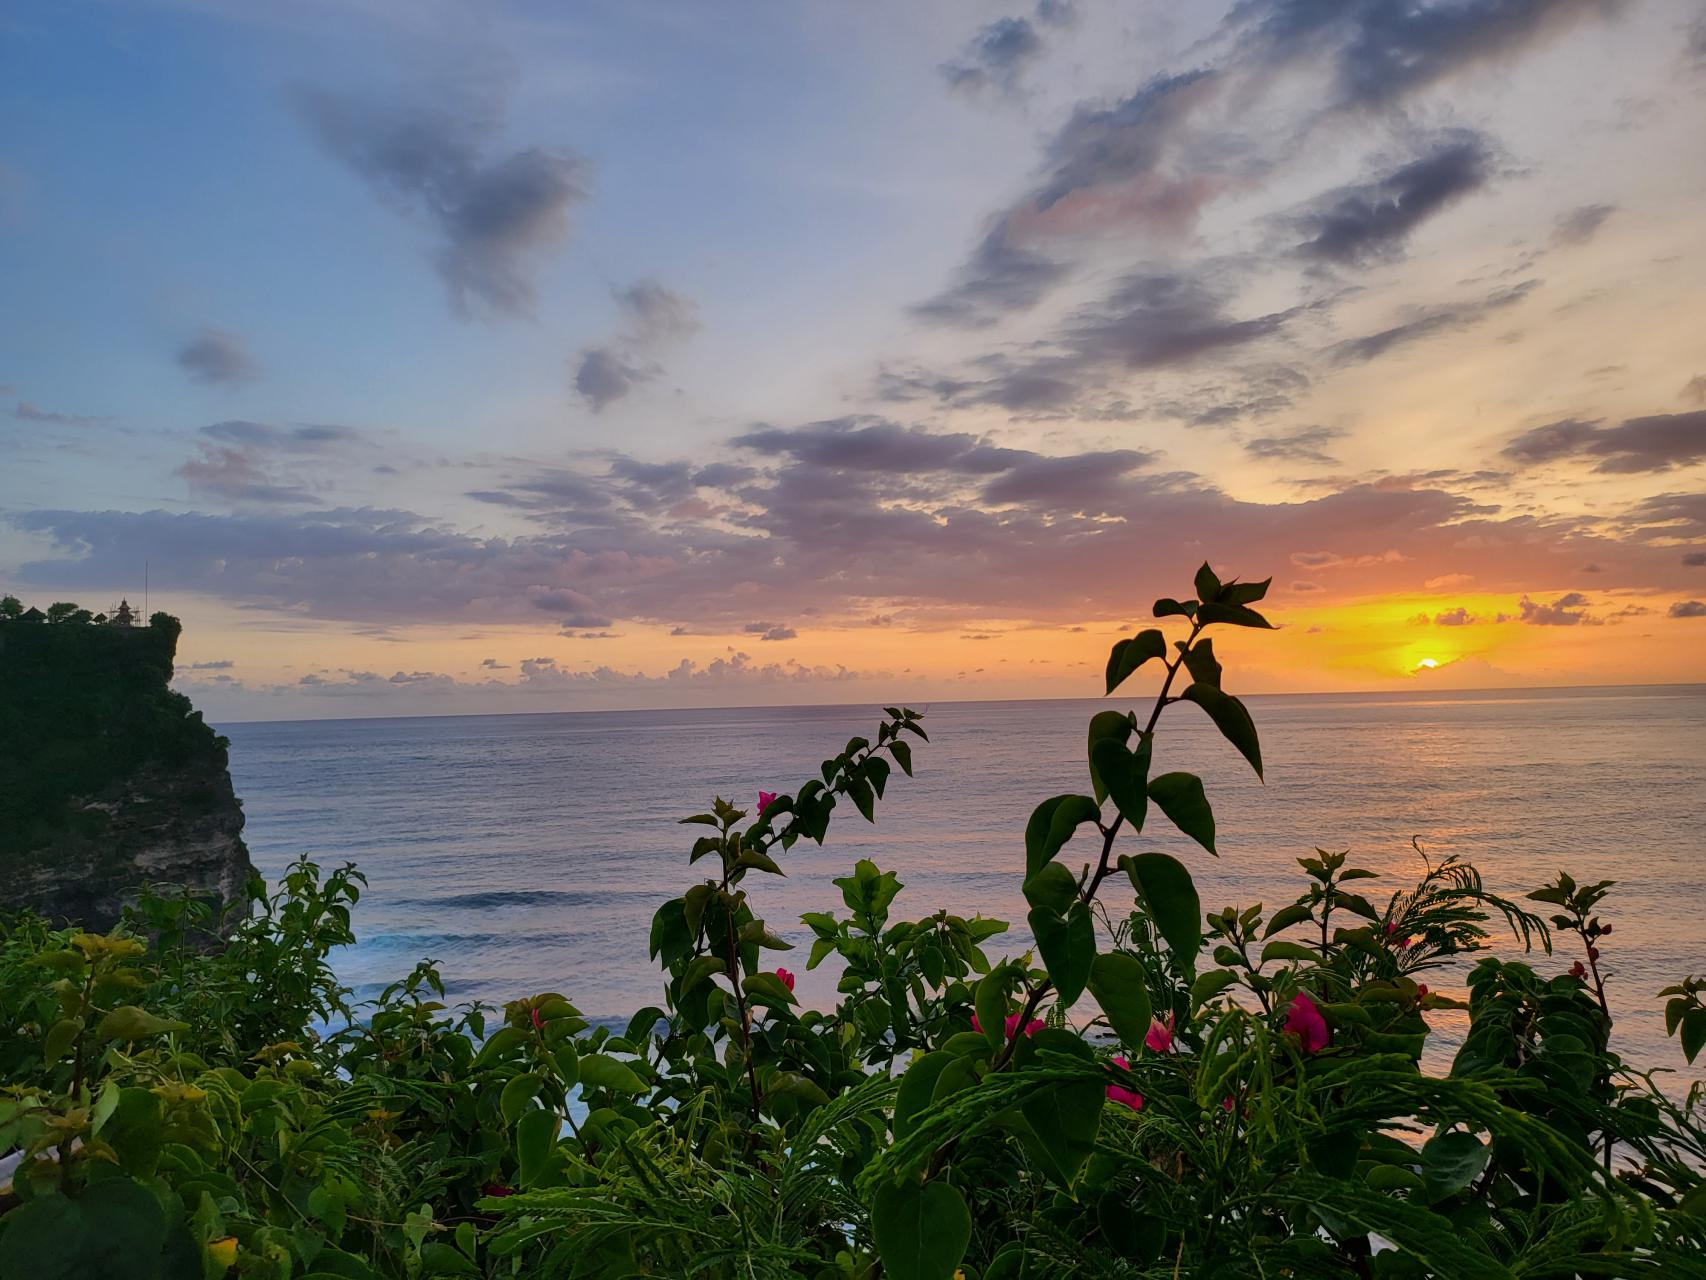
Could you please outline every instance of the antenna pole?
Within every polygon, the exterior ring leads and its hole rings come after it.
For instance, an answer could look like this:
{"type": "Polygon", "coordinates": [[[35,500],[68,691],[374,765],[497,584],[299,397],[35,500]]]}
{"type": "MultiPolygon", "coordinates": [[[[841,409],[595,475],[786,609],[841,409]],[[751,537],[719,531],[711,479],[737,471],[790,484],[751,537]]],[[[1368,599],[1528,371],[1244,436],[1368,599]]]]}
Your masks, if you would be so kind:
{"type": "Polygon", "coordinates": [[[143,616],[146,618],[151,616],[148,611],[148,563],[145,559],[145,576],[144,607],[143,616]]]}

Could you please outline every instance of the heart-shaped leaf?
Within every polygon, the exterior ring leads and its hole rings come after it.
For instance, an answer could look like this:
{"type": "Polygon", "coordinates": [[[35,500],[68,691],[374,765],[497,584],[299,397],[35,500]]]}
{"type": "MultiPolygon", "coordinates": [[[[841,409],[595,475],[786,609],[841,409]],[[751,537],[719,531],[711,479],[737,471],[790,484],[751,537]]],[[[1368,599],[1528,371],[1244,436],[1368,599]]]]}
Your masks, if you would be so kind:
{"type": "Polygon", "coordinates": [[[940,1180],[920,1185],[909,1180],[899,1185],[885,1181],[877,1190],[872,1207],[872,1228],[885,1275],[897,1280],[950,1280],[964,1257],[973,1225],[964,1198],[955,1186],[940,1180]]]}

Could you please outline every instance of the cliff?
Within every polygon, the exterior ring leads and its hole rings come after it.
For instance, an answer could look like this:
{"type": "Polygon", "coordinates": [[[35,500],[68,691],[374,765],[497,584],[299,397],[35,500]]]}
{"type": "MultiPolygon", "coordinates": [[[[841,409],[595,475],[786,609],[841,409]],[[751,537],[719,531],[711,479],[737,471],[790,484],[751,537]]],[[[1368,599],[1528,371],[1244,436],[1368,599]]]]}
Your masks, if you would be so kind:
{"type": "Polygon", "coordinates": [[[168,689],[181,624],[162,612],[140,627],[105,625],[64,611],[52,622],[8,599],[0,613],[0,909],[28,907],[52,919],[98,929],[108,929],[144,884],[181,886],[208,900],[236,901],[252,868],[241,834],[245,819],[227,770],[227,745],[182,695],[168,689]]]}

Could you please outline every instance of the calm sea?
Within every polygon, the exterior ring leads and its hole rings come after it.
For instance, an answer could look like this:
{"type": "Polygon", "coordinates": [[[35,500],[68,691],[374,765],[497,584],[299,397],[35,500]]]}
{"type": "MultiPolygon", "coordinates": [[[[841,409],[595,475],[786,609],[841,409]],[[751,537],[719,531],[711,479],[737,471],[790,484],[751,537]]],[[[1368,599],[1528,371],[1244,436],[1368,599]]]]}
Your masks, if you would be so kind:
{"type": "MultiPolygon", "coordinates": [[[[420,956],[439,960],[454,999],[497,1003],[543,990],[561,990],[591,1016],[619,1020],[661,996],[645,950],[653,910],[689,880],[686,856],[695,830],[675,822],[720,795],[747,806],[758,790],[793,790],[852,735],[873,733],[879,709],[842,706],[235,724],[225,727],[254,861],[271,877],[299,854],[356,862],[372,882],[355,915],[361,942],[341,957],[340,974],[363,995],[406,973],[420,956]]],[[[1421,871],[1412,835],[1434,855],[1461,854],[1477,863],[1489,887],[1517,897],[1565,868],[1578,878],[1619,882],[1603,913],[1617,928],[1604,947],[1619,1017],[1618,1047],[1632,1063],[1683,1067],[1680,1052],[1664,1038],[1656,990],[1688,972],[1706,973],[1706,686],[1424,695],[1267,696],[1247,699],[1263,738],[1268,780],[1263,786],[1191,707],[1174,708],[1163,721],[1155,768],[1200,772],[1216,811],[1221,856],[1214,860],[1156,818],[1125,850],[1168,849],[1192,866],[1206,907],[1288,902],[1301,887],[1295,859],[1318,847],[1347,850],[1382,878],[1366,884],[1377,903],[1421,871]]],[[[823,848],[801,844],[785,860],[788,879],[752,878],[759,911],[790,941],[807,943],[801,912],[842,908],[832,880],[863,856],[898,874],[905,887],[895,909],[912,918],[946,906],[1015,922],[996,952],[1028,947],[1021,887],[1025,818],[1041,798],[1087,788],[1083,742],[1091,701],[935,704],[925,715],[932,741],[915,751],[916,779],[896,775],[871,827],[846,805],[823,848]]],[[[833,976],[801,973],[802,998],[832,1004],[833,976]]],[[[1554,973],[1578,957],[1568,954],[1535,962],[1554,973]]],[[[1437,1015],[1442,1037],[1453,1040],[1459,1020],[1437,1015]]],[[[781,961],[803,971],[805,945],[781,961]]]]}

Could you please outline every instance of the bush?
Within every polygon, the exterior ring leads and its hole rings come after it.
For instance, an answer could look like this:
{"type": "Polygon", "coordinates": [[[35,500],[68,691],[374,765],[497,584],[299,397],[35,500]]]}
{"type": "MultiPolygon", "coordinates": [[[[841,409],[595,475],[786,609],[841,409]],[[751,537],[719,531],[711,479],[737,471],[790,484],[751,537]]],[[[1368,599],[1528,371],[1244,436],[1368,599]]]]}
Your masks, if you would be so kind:
{"type": "MultiPolygon", "coordinates": [[[[946,912],[900,920],[898,878],[863,860],[837,881],[844,911],[811,913],[809,969],[835,956],[843,968],[836,1010],[802,1009],[755,890],[802,838],[821,844],[844,800],[867,819],[926,733],[916,712],[889,707],[873,741],[857,737],[796,792],[697,813],[684,890],[658,908],[649,937],[665,993],[621,1030],[593,1026],[559,993],[452,1013],[430,960],[369,1005],[353,1009],[327,958],[348,941],[360,874],[301,862],[212,955],[185,945],[210,927],[201,904],[156,896],[110,937],[11,922],[0,941],[0,1150],[23,1150],[0,1233],[0,1277],[790,1276],[930,1280],[1062,1276],[1572,1277],[1706,1275],[1706,1132],[1697,1088],[1678,1101],[1615,1054],[1600,962],[1606,882],[1583,885],[1564,875],[1518,902],[1493,894],[1464,862],[1426,863],[1420,883],[1376,901],[1346,854],[1314,852],[1294,903],[1204,912],[1188,867],[1163,853],[1124,853],[1119,838],[1165,819],[1214,854],[1215,816],[1198,776],[1154,769],[1164,712],[1194,702],[1259,774],[1261,745],[1246,708],[1226,690],[1208,628],[1268,625],[1256,610],[1267,583],[1220,582],[1205,565],[1193,600],[1156,602],[1181,637],[1147,629],[1113,647],[1107,693],[1150,666],[1161,683],[1147,714],[1100,711],[1087,731],[1089,791],[1044,800],[1025,830],[1025,890],[1035,953],[992,959],[1004,923],[946,912]],[[1566,940],[1582,957],[1571,966],[1482,957],[1469,971],[1466,1005],[1423,980],[1482,949],[1496,928],[1542,958],[1566,940]],[[1432,1010],[1467,1010],[1468,1033],[1444,1075],[1422,1069],[1432,1010]]],[[[1706,1040],[1701,982],[1667,988],[1666,1024],[1691,1062],[1706,1040]]]]}

